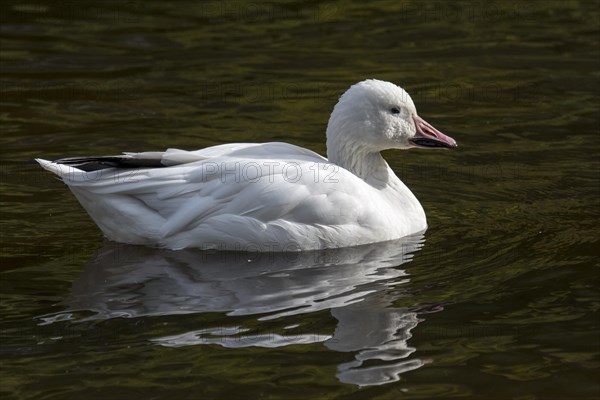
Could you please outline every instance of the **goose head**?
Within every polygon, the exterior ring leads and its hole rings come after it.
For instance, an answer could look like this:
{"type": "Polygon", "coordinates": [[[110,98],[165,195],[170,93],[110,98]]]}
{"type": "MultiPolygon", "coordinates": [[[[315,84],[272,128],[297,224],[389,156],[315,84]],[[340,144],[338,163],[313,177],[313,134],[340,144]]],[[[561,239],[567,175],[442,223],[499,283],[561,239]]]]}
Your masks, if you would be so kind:
{"type": "Polygon", "coordinates": [[[346,158],[350,155],[340,156],[346,152],[362,153],[373,153],[388,149],[429,148],[453,148],[458,147],[456,141],[438,130],[428,123],[417,114],[416,108],[409,94],[403,89],[392,83],[374,79],[370,79],[358,83],[352,86],[341,96],[330,117],[327,129],[327,141],[328,155],[333,162],[340,158],[346,158]]]}

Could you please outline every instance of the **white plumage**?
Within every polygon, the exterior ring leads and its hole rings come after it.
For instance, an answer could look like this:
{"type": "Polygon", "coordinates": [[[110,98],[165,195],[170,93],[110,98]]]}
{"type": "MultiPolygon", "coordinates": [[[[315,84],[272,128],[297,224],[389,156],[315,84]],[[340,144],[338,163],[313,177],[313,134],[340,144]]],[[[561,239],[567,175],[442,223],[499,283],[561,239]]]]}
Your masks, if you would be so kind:
{"type": "Polygon", "coordinates": [[[404,90],[391,83],[375,80],[366,80],[353,86],[341,97],[330,118],[327,130],[327,159],[309,150],[286,143],[226,144],[195,151],[170,149],[165,152],[125,153],[121,156],[65,159],[54,162],[38,159],[41,166],[61,177],[106,236],[113,241],[178,249],[192,247],[208,249],[263,251],[293,251],[352,246],[395,239],[426,229],[426,218],[422,207],[410,190],[399,180],[380,155],[381,150],[392,148],[429,147],[455,147],[456,143],[418,117],[413,102],[404,90]]]}

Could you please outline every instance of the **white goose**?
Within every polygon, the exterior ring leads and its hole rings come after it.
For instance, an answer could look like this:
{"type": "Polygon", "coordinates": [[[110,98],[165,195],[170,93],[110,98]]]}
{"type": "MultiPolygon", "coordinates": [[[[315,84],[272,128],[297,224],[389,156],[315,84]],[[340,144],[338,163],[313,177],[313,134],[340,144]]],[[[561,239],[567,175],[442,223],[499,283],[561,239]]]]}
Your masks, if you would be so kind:
{"type": "Polygon", "coordinates": [[[427,226],[424,210],[418,200],[394,173],[379,152],[386,149],[429,148],[455,148],[456,141],[438,131],[418,116],[413,102],[407,92],[392,83],[371,79],[355,84],[341,96],[330,117],[327,129],[327,159],[310,150],[290,144],[277,142],[258,144],[241,143],[220,145],[196,151],[169,149],[164,152],[125,153],[119,156],[67,158],[55,161],[36,159],[42,167],[60,176],[106,236],[113,241],[163,247],[171,249],[192,248],[255,251],[293,251],[345,247],[391,240],[425,230],[427,226]]]}

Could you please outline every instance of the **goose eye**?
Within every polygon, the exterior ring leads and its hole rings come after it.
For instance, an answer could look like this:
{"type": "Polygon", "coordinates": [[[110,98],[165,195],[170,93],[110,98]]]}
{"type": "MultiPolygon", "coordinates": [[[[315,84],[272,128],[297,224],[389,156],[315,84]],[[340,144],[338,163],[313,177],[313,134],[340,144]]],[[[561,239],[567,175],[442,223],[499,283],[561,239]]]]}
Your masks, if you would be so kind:
{"type": "Polygon", "coordinates": [[[400,113],[400,109],[396,107],[394,107],[390,109],[390,112],[393,114],[398,114],[400,113]]]}

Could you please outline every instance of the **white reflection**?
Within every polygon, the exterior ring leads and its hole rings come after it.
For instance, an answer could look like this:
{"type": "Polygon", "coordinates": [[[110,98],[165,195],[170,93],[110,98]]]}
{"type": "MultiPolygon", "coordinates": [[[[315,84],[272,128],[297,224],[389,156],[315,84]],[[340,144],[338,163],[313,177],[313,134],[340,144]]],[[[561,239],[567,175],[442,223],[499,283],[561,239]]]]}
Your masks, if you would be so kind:
{"type": "Polygon", "coordinates": [[[255,346],[260,347],[272,348],[295,344],[305,344],[325,341],[331,337],[330,335],[309,334],[293,335],[268,334],[231,336],[241,334],[250,330],[238,327],[225,328],[219,327],[199,330],[171,336],[163,337],[154,340],[155,342],[168,347],[178,347],[190,345],[205,344],[217,344],[225,347],[234,348],[255,346]]]}
{"type": "Polygon", "coordinates": [[[249,347],[253,346],[271,348],[298,344],[323,343],[328,349],[353,355],[348,361],[338,366],[338,378],[343,382],[361,385],[377,385],[397,381],[401,373],[421,367],[425,362],[408,357],[416,350],[408,345],[412,330],[419,322],[416,312],[392,306],[393,301],[404,294],[398,286],[408,283],[407,275],[399,266],[409,261],[422,244],[422,235],[396,241],[343,249],[298,253],[261,253],[205,252],[194,250],[170,251],[108,243],[97,252],[73,287],[72,294],[65,302],[67,308],[64,312],[43,318],[48,323],[72,318],[72,314],[83,311],[95,313],[79,320],[158,316],[180,314],[219,312],[230,316],[253,315],[260,321],[269,320],[269,333],[241,326],[238,317],[228,326],[209,327],[151,339],[152,343],[173,347],[207,344],[215,344],[230,348],[249,347]],[[312,313],[328,309],[337,322],[334,332],[324,332],[307,323],[289,320],[295,315],[312,313]],[[272,326],[279,322],[280,326],[273,330],[272,326]]]}

